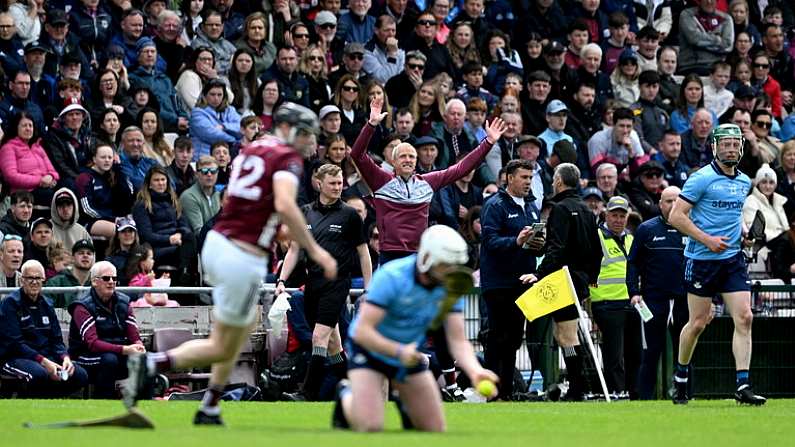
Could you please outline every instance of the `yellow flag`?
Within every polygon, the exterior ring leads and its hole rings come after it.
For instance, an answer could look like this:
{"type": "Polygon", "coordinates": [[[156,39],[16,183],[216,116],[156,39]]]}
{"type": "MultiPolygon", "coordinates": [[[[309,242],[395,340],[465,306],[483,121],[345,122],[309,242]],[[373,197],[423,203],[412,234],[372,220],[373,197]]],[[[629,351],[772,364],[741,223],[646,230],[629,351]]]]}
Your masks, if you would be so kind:
{"type": "Polygon", "coordinates": [[[568,270],[564,268],[547,276],[535,284],[518,298],[515,302],[529,321],[533,320],[569,305],[574,304],[576,298],[575,293],[571,285],[571,280],[569,276],[568,270]]]}

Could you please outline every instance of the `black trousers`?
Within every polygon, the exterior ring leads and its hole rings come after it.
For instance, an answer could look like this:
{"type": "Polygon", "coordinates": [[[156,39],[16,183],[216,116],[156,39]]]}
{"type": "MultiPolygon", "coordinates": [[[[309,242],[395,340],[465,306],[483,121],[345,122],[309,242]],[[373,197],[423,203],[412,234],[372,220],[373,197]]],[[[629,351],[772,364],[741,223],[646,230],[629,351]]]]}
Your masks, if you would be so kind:
{"type": "Polygon", "coordinates": [[[495,289],[483,292],[488,309],[489,329],[486,339],[485,352],[485,361],[487,368],[493,371],[499,376],[500,382],[498,388],[500,398],[509,398],[513,393],[513,381],[517,350],[521,347],[526,320],[520,309],[516,306],[515,301],[527,287],[519,287],[517,288],[495,289]]]}
{"type": "Polygon", "coordinates": [[[619,301],[604,301],[592,303],[592,311],[594,319],[602,335],[602,353],[606,383],[609,391],[617,393],[628,391],[631,398],[637,398],[637,379],[639,368],[642,342],[641,337],[641,320],[636,310],[630,306],[628,299],[619,301]]]}
{"type": "Polygon", "coordinates": [[[115,387],[115,381],[127,378],[127,357],[122,355],[111,352],[82,355],[75,359],[75,363],[80,365],[85,369],[88,374],[89,382],[94,385],[94,395],[91,397],[102,399],[118,399],[115,387]]]}
{"type": "Polygon", "coordinates": [[[672,311],[673,321],[670,325],[668,319],[670,304],[668,300],[649,300],[645,302],[654,317],[644,324],[646,347],[642,352],[640,368],[638,378],[638,393],[640,399],[649,400],[655,398],[655,388],[657,380],[658,363],[666,347],[667,333],[671,337],[673,349],[674,364],[677,360],[680,334],[689,317],[686,297],[681,297],[674,300],[673,313],[672,311]]]}

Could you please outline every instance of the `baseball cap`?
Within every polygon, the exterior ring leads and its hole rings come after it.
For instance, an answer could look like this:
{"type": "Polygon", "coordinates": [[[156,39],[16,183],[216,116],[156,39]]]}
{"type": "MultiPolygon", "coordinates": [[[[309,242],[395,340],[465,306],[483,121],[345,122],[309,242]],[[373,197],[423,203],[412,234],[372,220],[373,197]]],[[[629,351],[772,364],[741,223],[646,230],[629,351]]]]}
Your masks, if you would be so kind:
{"type": "Polygon", "coordinates": [[[638,61],[638,56],[636,52],[631,48],[627,48],[622,51],[619,57],[619,65],[622,65],[629,61],[634,61],[636,65],[638,61]]]}
{"type": "Polygon", "coordinates": [[[71,51],[69,52],[65,52],[61,58],[60,65],[79,64],[81,63],[81,59],[79,55],[76,51],[71,51]]]}
{"type": "Polygon", "coordinates": [[[47,226],[51,229],[53,228],[53,224],[52,223],[49,219],[42,217],[39,218],[33,221],[30,228],[30,233],[33,234],[33,233],[38,226],[43,224],[47,226]]]}
{"type": "Polygon", "coordinates": [[[57,193],[55,197],[55,204],[57,205],[61,204],[68,203],[74,204],[74,200],[73,197],[70,192],[66,191],[62,191],[62,192],[57,193]]]}
{"type": "Polygon", "coordinates": [[[555,53],[561,53],[565,52],[565,47],[559,42],[555,40],[550,40],[545,46],[543,50],[544,54],[555,53]]]}
{"type": "Polygon", "coordinates": [[[72,251],[73,256],[77,251],[83,249],[87,249],[91,251],[91,252],[95,252],[95,248],[92,241],[88,239],[82,239],[77,241],[73,244],[72,251]]]}
{"type": "Polygon", "coordinates": [[[322,120],[328,115],[332,113],[341,113],[340,109],[337,106],[333,105],[326,105],[320,109],[319,115],[319,119],[322,120]]]}
{"type": "Polygon", "coordinates": [[[553,100],[546,106],[546,114],[554,114],[565,111],[567,112],[569,110],[565,103],[559,100],[553,100]]]}
{"type": "Polygon", "coordinates": [[[337,23],[337,18],[332,12],[324,10],[319,12],[314,19],[314,23],[317,25],[333,24],[336,25],[337,23]]]}
{"type": "Polygon", "coordinates": [[[754,90],[749,86],[743,84],[738,87],[734,93],[735,98],[752,98],[756,96],[754,90]]]}
{"type": "Polygon", "coordinates": [[[607,211],[622,210],[629,212],[629,202],[624,198],[620,196],[613,196],[608,202],[606,207],[607,211]]]}
{"type": "Polygon", "coordinates": [[[541,148],[544,146],[540,139],[532,135],[520,135],[517,139],[515,145],[517,148],[527,143],[532,143],[541,148]]]}
{"type": "Polygon", "coordinates": [[[599,200],[604,201],[604,197],[602,192],[596,187],[590,186],[592,187],[588,187],[583,190],[582,195],[583,199],[586,199],[593,196],[593,197],[597,197],[599,200]]]}
{"type": "Polygon", "coordinates": [[[53,25],[68,24],[68,17],[65,11],[60,9],[52,9],[47,12],[46,17],[46,24],[53,25]]]}
{"type": "Polygon", "coordinates": [[[559,159],[562,163],[576,163],[577,159],[577,154],[573,144],[569,140],[562,139],[553,144],[552,155],[557,155],[559,159]]]}
{"type": "Polygon", "coordinates": [[[24,53],[26,54],[33,51],[42,51],[46,53],[49,52],[48,48],[40,41],[39,40],[35,40],[35,41],[28,43],[24,48],[24,53]]]}
{"type": "Polygon", "coordinates": [[[124,230],[130,228],[137,231],[136,222],[130,217],[123,217],[116,220],[116,231],[119,232],[124,230]]]}
{"type": "Polygon", "coordinates": [[[639,85],[648,85],[659,84],[661,80],[658,72],[653,70],[646,70],[641,73],[638,79],[639,85]]]}
{"type": "Polygon", "coordinates": [[[344,54],[348,55],[351,54],[364,54],[365,50],[364,45],[358,42],[350,42],[345,46],[344,50],[344,54]]]}
{"type": "Polygon", "coordinates": [[[638,169],[638,175],[643,175],[649,172],[653,172],[655,171],[661,174],[665,173],[663,166],[659,162],[654,160],[650,160],[642,165],[638,169]]]}
{"type": "Polygon", "coordinates": [[[79,110],[88,115],[87,111],[81,104],[79,98],[69,98],[65,100],[65,106],[59,114],[59,118],[70,112],[74,110],[79,110]]]}

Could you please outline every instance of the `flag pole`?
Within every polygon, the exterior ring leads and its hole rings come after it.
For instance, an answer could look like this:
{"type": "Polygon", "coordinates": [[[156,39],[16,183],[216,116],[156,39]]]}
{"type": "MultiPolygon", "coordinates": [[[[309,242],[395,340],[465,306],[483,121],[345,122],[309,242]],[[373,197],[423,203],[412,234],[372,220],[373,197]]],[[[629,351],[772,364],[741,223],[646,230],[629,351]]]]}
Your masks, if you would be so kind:
{"type": "Polygon", "coordinates": [[[611,402],[611,400],[606,384],[602,370],[600,366],[596,351],[591,339],[589,331],[584,326],[584,320],[585,314],[579,302],[578,296],[569,272],[568,266],[564,266],[563,268],[566,274],[566,277],[574,297],[574,304],[578,313],[578,328],[582,333],[585,339],[590,352],[594,360],[597,372],[604,395],[607,402],[611,402]]]}

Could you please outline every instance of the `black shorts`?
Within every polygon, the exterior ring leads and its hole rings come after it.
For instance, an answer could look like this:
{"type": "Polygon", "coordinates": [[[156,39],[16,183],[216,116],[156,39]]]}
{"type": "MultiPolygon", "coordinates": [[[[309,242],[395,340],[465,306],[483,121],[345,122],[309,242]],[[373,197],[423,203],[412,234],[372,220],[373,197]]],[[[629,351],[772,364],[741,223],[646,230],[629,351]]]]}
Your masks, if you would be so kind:
{"type": "Polygon", "coordinates": [[[686,291],[690,294],[707,298],[711,298],[718,294],[742,291],[750,291],[750,286],[748,282],[747,268],[744,256],[741,252],[730,258],[721,260],[705,260],[687,259],[685,267],[685,275],[686,291]]]}
{"type": "Polygon", "coordinates": [[[576,306],[572,304],[552,312],[550,315],[555,322],[562,322],[574,320],[577,320],[579,317],[576,306]]]}
{"type": "Polygon", "coordinates": [[[306,319],[310,326],[320,324],[332,327],[336,326],[340,318],[341,311],[346,303],[350,291],[351,283],[350,279],[327,280],[323,279],[316,279],[307,281],[304,292],[305,310],[306,319]]]}
{"type": "Polygon", "coordinates": [[[378,372],[390,379],[394,379],[399,382],[405,382],[405,377],[423,372],[428,370],[428,363],[424,362],[412,368],[407,368],[403,366],[394,366],[376,358],[368,351],[356,343],[349,339],[346,345],[346,353],[348,356],[348,370],[367,368],[378,372]]]}

